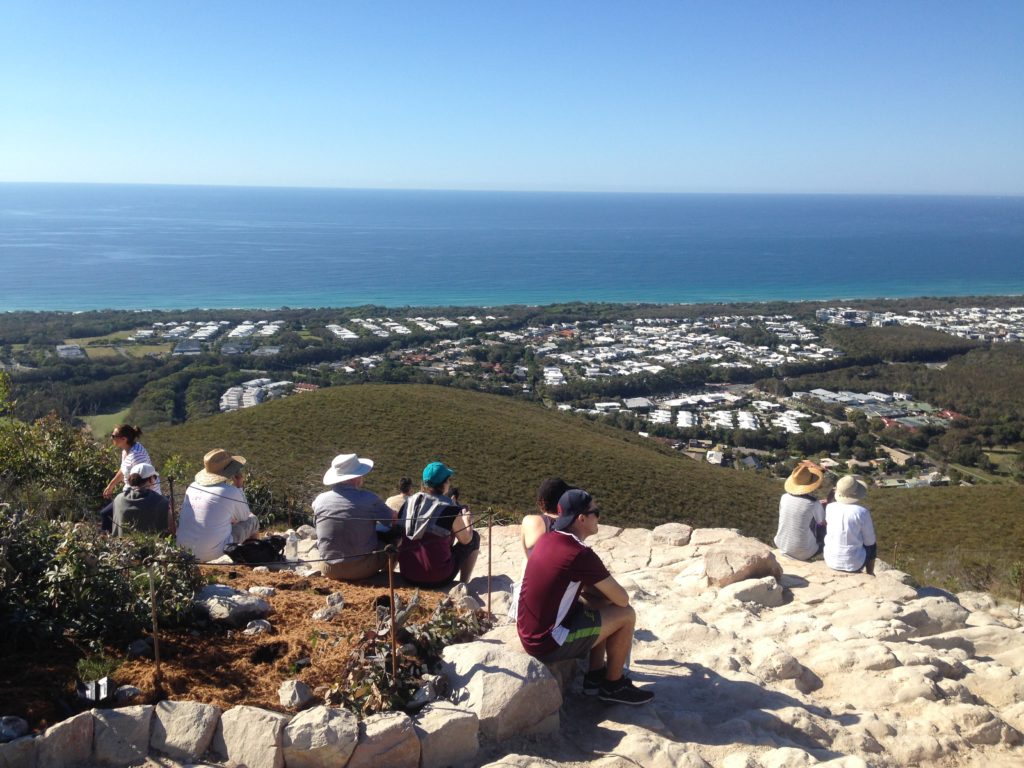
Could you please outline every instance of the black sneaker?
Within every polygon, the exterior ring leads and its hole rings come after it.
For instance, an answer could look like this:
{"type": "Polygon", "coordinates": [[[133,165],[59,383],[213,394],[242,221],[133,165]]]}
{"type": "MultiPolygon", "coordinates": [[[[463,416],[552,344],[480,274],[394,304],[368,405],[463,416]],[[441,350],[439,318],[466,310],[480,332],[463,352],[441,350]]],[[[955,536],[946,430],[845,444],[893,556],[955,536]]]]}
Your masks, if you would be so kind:
{"type": "Polygon", "coordinates": [[[606,667],[599,668],[601,669],[586,672],[583,678],[582,691],[585,695],[593,696],[598,694],[601,687],[605,682],[606,667]]]}
{"type": "Polygon", "coordinates": [[[654,692],[638,689],[628,678],[624,677],[615,681],[606,681],[599,687],[598,696],[603,701],[637,706],[648,703],[654,699],[654,692]]]}

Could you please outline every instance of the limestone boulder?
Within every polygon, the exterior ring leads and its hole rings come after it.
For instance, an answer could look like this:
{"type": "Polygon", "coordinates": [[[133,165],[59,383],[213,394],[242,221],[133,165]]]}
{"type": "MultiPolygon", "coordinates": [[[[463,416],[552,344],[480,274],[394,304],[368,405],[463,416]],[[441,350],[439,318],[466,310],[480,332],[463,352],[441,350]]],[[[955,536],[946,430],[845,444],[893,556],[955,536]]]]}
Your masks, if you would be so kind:
{"type": "Polygon", "coordinates": [[[220,718],[220,710],[212,705],[186,701],[181,702],[164,701],[158,703],[154,709],[150,739],[150,748],[177,760],[194,761],[204,754],[210,746],[220,718]]]}
{"type": "Polygon", "coordinates": [[[340,765],[345,765],[355,750],[359,740],[359,725],[356,716],[347,710],[323,706],[316,706],[296,715],[283,729],[283,756],[289,768],[327,768],[340,765]]]}
{"type": "Polygon", "coordinates": [[[666,546],[677,547],[689,544],[693,529],[691,526],[681,523],[675,522],[670,522],[655,527],[652,532],[652,541],[654,546],[666,546]]]}
{"type": "Polygon", "coordinates": [[[248,768],[284,768],[284,755],[282,745],[284,730],[290,719],[287,715],[251,706],[239,706],[222,713],[211,746],[213,752],[230,763],[244,765],[248,768]]]}
{"type": "Polygon", "coordinates": [[[278,690],[279,700],[282,707],[292,710],[301,710],[311,703],[315,697],[313,692],[307,684],[300,680],[286,680],[281,683],[278,690]]]}
{"type": "Polygon", "coordinates": [[[443,653],[444,664],[443,671],[453,689],[462,692],[461,704],[478,716],[482,734],[499,741],[518,734],[530,732],[542,725],[549,727],[551,723],[550,716],[557,714],[562,702],[562,697],[558,683],[550,672],[541,662],[523,653],[510,652],[505,646],[484,641],[448,646],[443,653]]]}
{"type": "Polygon", "coordinates": [[[243,628],[251,621],[266,618],[272,611],[271,605],[260,597],[239,591],[223,584],[211,584],[204,587],[193,600],[193,610],[202,618],[233,627],[243,628]]]}
{"type": "Polygon", "coordinates": [[[25,736],[6,742],[0,743],[0,768],[37,768],[36,751],[36,739],[30,736],[25,736]]]}
{"type": "Polygon", "coordinates": [[[149,747],[151,722],[154,708],[150,705],[124,707],[117,709],[93,710],[94,723],[93,742],[93,761],[100,765],[121,766],[135,764],[145,760],[149,747]]]}
{"type": "Polygon", "coordinates": [[[710,585],[722,587],[748,579],[758,579],[770,576],[778,580],[783,576],[782,569],[772,551],[767,545],[752,539],[736,537],[710,545],[707,549],[704,558],[705,575],[710,585]]]}
{"type": "Polygon", "coordinates": [[[369,716],[359,726],[359,739],[346,768],[416,768],[420,763],[421,746],[412,719],[404,713],[396,712],[389,712],[369,716]]]}
{"type": "Polygon", "coordinates": [[[922,637],[950,631],[964,627],[969,614],[968,610],[952,600],[937,596],[922,597],[904,604],[904,609],[899,619],[914,628],[914,636],[922,637]]]}
{"type": "Polygon", "coordinates": [[[758,579],[748,579],[730,584],[724,587],[719,591],[718,598],[721,601],[735,600],[745,603],[752,603],[759,606],[768,607],[776,607],[783,604],[783,590],[773,575],[758,579]]]}
{"type": "Polygon", "coordinates": [[[8,742],[25,736],[29,730],[29,723],[22,718],[15,716],[3,716],[0,720],[0,743],[8,742]]]}
{"type": "Polygon", "coordinates": [[[82,764],[88,762],[91,756],[94,728],[94,719],[91,712],[85,712],[47,728],[36,740],[36,753],[37,765],[49,768],[76,768],[82,764]]]}
{"type": "Polygon", "coordinates": [[[444,768],[451,766],[472,765],[479,749],[479,718],[472,712],[446,702],[439,702],[426,706],[417,716],[415,722],[415,730],[418,737],[421,751],[421,768],[444,768]]]}

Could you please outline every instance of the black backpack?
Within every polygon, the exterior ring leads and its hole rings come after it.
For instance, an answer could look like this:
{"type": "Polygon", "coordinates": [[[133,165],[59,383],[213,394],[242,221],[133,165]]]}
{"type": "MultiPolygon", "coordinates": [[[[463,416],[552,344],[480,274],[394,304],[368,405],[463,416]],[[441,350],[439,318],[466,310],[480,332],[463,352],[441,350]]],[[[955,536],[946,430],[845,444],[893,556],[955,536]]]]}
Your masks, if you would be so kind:
{"type": "Polygon", "coordinates": [[[262,564],[284,562],[283,550],[286,542],[285,537],[278,535],[272,535],[262,539],[251,539],[239,544],[232,543],[225,547],[224,553],[228,555],[233,562],[243,564],[262,564]]]}

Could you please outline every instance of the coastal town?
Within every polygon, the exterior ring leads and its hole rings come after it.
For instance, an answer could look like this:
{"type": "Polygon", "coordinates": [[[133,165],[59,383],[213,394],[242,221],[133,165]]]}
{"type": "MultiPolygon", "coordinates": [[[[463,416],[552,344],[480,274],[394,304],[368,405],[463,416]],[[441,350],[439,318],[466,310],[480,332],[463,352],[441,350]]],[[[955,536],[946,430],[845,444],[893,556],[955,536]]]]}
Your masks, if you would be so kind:
{"type": "MultiPolygon", "coordinates": [[[[878,311],[821,305],[808,314],[716,314],[690,318],[645,316],[548,322],[519,321],[506,312],[339,316],[335,322],[312,323],[275,318],[273,312],[239,319],[164,319],[101,339],[68,339],[33,358],[38,366],[48,353],[65,363],[79,363],[112,356],[232,361],[239,375],[224,378],[211,410],[229,412],[328,386],[379,380],[434,382],[538,400],[567,413],[608,422],[666,443],[690,456],[716,464],[769,469],[784,465],[790,453],[818,451],[824,460],[876,474],[880,483],[949,482],[949,474],[924,451],[897,445],[879,436],[934,434],[965,421],[965,415],[907,392],[823,387],[794,388],[762,387],[758,382],[777,380],[788,370],[824,370],[843,365],[845,350],[826,340],[832,328],[918,327],[979,343],[1008,344],[1024,340],[1024,306],[878,311]],[[304,350],[315,350],[313,362],[291,361],[304,350]],[[673,383],[681,372],[690,372],[685,384],[673,383]]],[[[32,370],[33,360],[24,349],[7,348],[0,363],[13,371],[32,370]]]]}

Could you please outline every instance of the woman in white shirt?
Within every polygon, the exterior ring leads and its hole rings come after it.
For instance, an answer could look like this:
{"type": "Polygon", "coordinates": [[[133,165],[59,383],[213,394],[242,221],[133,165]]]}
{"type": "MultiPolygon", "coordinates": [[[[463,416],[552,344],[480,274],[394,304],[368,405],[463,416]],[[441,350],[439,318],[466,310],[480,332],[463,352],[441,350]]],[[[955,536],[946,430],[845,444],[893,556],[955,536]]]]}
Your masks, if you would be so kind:
{"type": "Polygon", "coordinates": [[[244,483],[243,468],[246,462],[245,457],[233,455],[222,449],[215,449],[204,456],[204,469],[195,475],[195,480],[187,489],[181,508],[177,536],[179,546],[190,550],[200,562],[209,562],[223,555],[225,546],[230,543],[240,543],[255,536],[259,527],[259,520],[250,510],[243,491],[244,483]]]}
{"type": "Polygon", "coordinates": [[[827,565],[834,570],[846,572],[859,572],[863,567],[868,575],[873,575],[877,549],[876,537],[870,513],[862,503],[868,490],[865,482],[856,476],[845,476],[837,483],[834,502],[827,505],[825,512],[827,528],[824,545],[824,559],[827,565]]]}

